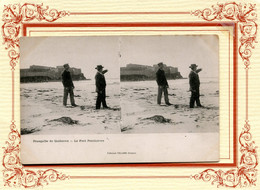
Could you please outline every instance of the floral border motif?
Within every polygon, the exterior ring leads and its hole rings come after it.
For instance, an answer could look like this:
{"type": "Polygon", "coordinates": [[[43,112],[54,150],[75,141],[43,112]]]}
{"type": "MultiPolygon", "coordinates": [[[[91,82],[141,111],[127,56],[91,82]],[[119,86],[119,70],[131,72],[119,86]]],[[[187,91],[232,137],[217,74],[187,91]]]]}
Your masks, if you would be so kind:
{"type": "Polygon", "coordinates": [[[2,27],[2,33],[4,42],[2,42],[6,45],[5,49],[11,49],[8,51],[8,55],[10,58],[10,65],[12,68],[12,70],[14,70],[16,65],[17,65],[20,57],[19,50],[20,45],[19,44],[19,38],[21,29],[21,25],[25,22],[27,22],[35,20],[42,21],[53,22],[62,17],[63,17],[70,14],[69,13],[64,11],[59,11],[55,9],[52,9],[48,10],[49,8],[47,5],[45,9],[42,4],[36,4],[26,3],[22,5],[18,4],[5,5],[4,7],[3,14],[3,19],[2,19],[4,23],[2,27]]]}
{"type": "MultiPolygon", "coordinates": [[[[37,187],[49,184],[49,182],[54,182],[58,180],[64,180],[69,178],[69,177],[53,169],[41,170],[36,171],[30,170],[25,169],[23,165],[21,164],[20,155],[21,136],[15,124],[14,117],[14,113],[10,127],[11,131],[8,136],[8,140],[5,147],[3,147],[4,151],[3,155],[2,164],[4,167],[3,174],[3,178],[5,186],[14,187],[20,187],[22,186],[26,188],[37,187]]],[[[4,6],[3,15],[3,19],[4,24],[2,26],[3,44],[5,44],[5,49],[8,50],[8,55],[10,59],[10,63],[11,69],[14,72],[16,66],[19,62],[20,55],[19,50],[20,46],[19,43],[19,39],[21,31],[21,27],[23,23],[35,20],[42,21],[53,22],[62,17],[70,14],[64,11],[59,11],[55,9],[50,9],[50,11],[48,6],[44,7],[43,8],[43,4],[36,4],[26,3],[22,5],[18,4],[13,4],[4,6]]],[[[12,102],[12,103],[14,107],[14,102],[12,102]]]]}
{"type": "MultiPolygon", "coordinates": [[[[237,167],[233,169],[229,170],[225,172],[222,170],[207,169],[191,177],[197,180],[209,181],[213,184],[217,183],[217,186],[232,187],[245,187],[249,186],[256,185],[257,175],[257,170],[256,168],[258,164],[257,149],[253,140],[250,131],[251,126],[250,126],[248,118],[248,108],[246,105],[246,117],[245,124],[239,136],[240,150],[241,156],[240,161],[237,167]]],[[[250,64],[250,58],[252,55],[252,49],[254,49],[254,44],[258,42],[256,41],[257,31],[257,26],[256,22],[257,18],[256,5],[254,4],[239,4],[235,2],[230,2],[226,3],[220,3],[209,8],[202,10],[197,10],[190,13],[207,21],[222,20],[227,19],[225,20],[233,21],[237,23],[239,27],[241,35],[240,39],[239,54],[245,66],[245,69],[248,71],[250,64]]],[[[248,72],[245,73],[248,75],[248,72]]],[[[245,87],[248,89],[248,86],[245,87]]]]}
{"type": "Polygon", "coordinates": [[[257,19],[256,4],[239,4],[235,2],[230,2],[228,3],[220,3],[216,5],[213,5],[212,8],[207,8],[203,10],[199,10],[193,11],[191,13],[192,15],[197,16],[207,21],[210,21],[228,19],[226,20],[237,22],[242,36],[240,38],[239,54],[241,57],[247,69],[249,67],[250,63],[250,58],[252,55],[252,49],[254,49],[254,43],[257,43],[256,39],[257,33],[257,26],[258,26],[256,22],[257,19]]]}
{"type": "MultiPolygon", "coordinates": [[[[68,12],[51,9],[47,6],[44,9],[43,4],[36,4],[26,3],[22,5],[14,4],[5,6],[3,12],[3,19],[2,32],[4,43],[10,59],[10,65],[13,72],[16,66],[19,62],[20,55],[19,50],[19,39],[22,23],[34,20],[52,22],[69,14],[68,12]]],[[[4,153],[2,163],[5,169],[3,171],[3,178],[6,186],[15,187],[26,187],[24,188],[43,186],[55,181],[68,179],[69,177],[53,169],[48,169],[44,171],[40,170],[36,171],[30,170],[26,170],[21,163],[20,158],[20,134],[13,120],[10,126],[11,131],[8,136],[9,141],[6,141],[6,147],[3,147],[4,153]]],[[[255,186],[258,161],[256,147],[251,135],[249,122],[246,118],[245,124],[239,137],[240,149],[241,157],[239,165],[235,168],[225,172],[222,170],[207,169],[191,177],[197,180],[210,181],[219,185],[217,186],[234,187],[240,186],[243,187],[253,185],[255,186]]],[[[239,50],[239,54],[241,57],[246,68],[249,69],[250,62],[250,58],[256,42],[257,26],[256,21],[257,17],[255,5],[252,4],[244,5],[232,2],[228,3],[213,5],[211,9],[207,8],[203,10],[197,10],[190,13],[207,21],[221,20],[225,19],[237,22],[241,33],[239,50]]]]}

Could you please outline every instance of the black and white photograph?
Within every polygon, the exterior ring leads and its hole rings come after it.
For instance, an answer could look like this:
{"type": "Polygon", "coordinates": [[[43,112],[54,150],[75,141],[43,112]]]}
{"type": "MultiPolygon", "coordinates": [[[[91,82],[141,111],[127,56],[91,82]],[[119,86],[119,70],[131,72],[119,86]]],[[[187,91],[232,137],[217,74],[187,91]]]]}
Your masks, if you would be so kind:
{"type": "Polygon", "coordinates": [[[121,114],[120,107],[120,78],[118,60],[118,44],[117,37],[25,37],[21,39],[21,64],[20,68],[21,110],[21,135],[49,135],[82,134],[115,134],[120,133],[120,126],[119,126],[121,114]]]}
{"type": "Polygon", "coordinates": [[[122,116],[121,131],[123,134],[150,133],[219,133],[219,49],[219,43],[218,36],[214,35],[177,35],[173,36],[135,36],[123,37],[121,41],[120,77],[121,79],[121,100],[122,116]]]}
{"type": "Polygon", "coordinates": [[[62,164],[79,163],[83,164],[102,163],[146,163],[169,162],[217,162],[219,158],[219,39],[217,35],[163,35],[141,36],[93,36],[71,37],[21,37],[20,95],[21,99],[21,156],[23,164],[62,164]]]}

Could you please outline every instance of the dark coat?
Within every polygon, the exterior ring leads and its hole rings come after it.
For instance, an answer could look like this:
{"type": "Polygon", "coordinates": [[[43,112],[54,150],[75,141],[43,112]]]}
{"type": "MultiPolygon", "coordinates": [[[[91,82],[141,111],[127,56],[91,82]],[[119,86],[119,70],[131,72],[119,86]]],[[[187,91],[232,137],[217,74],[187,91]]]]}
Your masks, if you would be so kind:
{"type": "Polygon", "coordinates": [[[160,69],[158,69],[158,71],[156,73],[156,80],[158,85],[161,86],[168,86],[168,83],[165,75],[165,71],[160,69]]]}
{"type": "Polygon", "coordinates": [[[192,90],[198,90],[200,86],[200,81],[199,76],[197,72],[191,71],[189,75],[189,78],[190,90],[194,91],[192,90]]]}
{"type": "Polygon", "coordinates": [[[64,70],[64,72],[62,74],[62,82],[64,87],[74,87],[74,84],[73,84],[71,75],[69,71],[64,70]]]}
{"type": "Polygon", "coordinates": [[[95,76],[96,86],[96,92],[99,92],[105,90],[106,86],[106,82],[105,77],[104,75],[98,72],[97,72],[95,76]]]}

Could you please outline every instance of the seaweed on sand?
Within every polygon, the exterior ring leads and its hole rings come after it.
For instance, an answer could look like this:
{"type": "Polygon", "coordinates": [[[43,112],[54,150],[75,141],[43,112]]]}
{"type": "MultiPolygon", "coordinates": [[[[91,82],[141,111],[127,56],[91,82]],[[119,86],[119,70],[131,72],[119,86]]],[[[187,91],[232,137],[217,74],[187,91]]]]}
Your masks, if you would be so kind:
{"type": "Polygon", "coordinates": [[[169,123],[172,121],[170,119],[166,119],[166,118],[160,115],[154,115],[154,116],[146,118],[143,119],[146,120],[152,120],[158,123],[169,123]]]}
{"type": "Polygon", "coordinates": [[[21,130],[21,135],[31,134],[32,133],[40,131],[40,129],[35,128],[31,129],[23,128],[21,130]]]}
{"type": "Polygon", "coordinates": [[[50,120],[53,121],[62,122],[62,123],[71,125],[76,124],[78,124],[78,120],[74,120],[69,117],[61,117],[61,118],[50,120]]]}

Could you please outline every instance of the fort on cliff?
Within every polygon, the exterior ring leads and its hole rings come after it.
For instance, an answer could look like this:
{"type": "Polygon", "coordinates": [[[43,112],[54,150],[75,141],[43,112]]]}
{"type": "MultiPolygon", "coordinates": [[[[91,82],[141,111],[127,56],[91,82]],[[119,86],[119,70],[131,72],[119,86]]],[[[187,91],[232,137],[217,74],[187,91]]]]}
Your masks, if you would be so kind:
{"type": "MultiPolygon", "coordinates": [[[[64,72],[64,68],[63,66],[51,67],[35,65],[33,65],[29,67],[31,68],[25,69],[20,69],[20,82],[24,83],[25,82],[42,82],[57,81],[61,81],[61,77],[63,70],[64,72]]],[[[86,80],[86,79],[84,75],[81,71],[81,69],[75,68],[70,68],[70,72],[73,80],[86,80]]]]}
{"type": "MultiPolygon", "coordinates": [[[[156,73],[159,68],[157,64],[152,66],[143,65],[135,64],[127,64],[126,67],[121,67],[120,70],[120,77],[121,81],[132,81],[151,80],[155,80],[156,78],[156,73]]],[[[167,79],[179,79],[183,78],[179,71],[177,67],[168,66],[164,64],[164,68],[165,74],[167,79]]]]}

